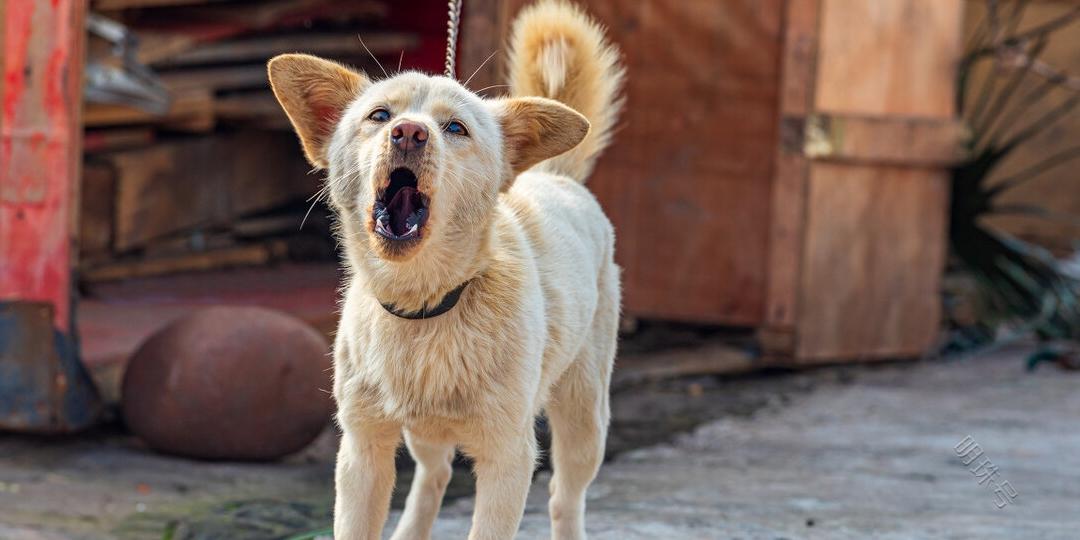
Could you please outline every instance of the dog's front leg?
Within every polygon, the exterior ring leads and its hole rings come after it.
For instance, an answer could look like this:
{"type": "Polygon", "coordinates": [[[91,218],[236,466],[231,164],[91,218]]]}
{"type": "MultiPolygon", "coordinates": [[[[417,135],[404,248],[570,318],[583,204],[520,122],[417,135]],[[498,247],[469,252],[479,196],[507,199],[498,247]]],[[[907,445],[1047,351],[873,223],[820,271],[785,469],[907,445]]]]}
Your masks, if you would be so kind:
{"type": "Polygon", "coordinates": [[[529,429],[494,436],[489,439],[491,446],[479,452],[471,452],[475,462],[476,486],[476,501],[469,540],[508,540],[514,538],[521,521],[535,465],[536,453],[535,435],[530,422],[529,429]]]}
{"type": "Polygon", "coordinates": [[[345,427],[338,455],[336,467],[336,494],[334,516],[334,537],[338,540],[379,540],[387,516],[396,473],[395,455],[401,434],[399,425],[381,424],[354,429],[345,427]]]}

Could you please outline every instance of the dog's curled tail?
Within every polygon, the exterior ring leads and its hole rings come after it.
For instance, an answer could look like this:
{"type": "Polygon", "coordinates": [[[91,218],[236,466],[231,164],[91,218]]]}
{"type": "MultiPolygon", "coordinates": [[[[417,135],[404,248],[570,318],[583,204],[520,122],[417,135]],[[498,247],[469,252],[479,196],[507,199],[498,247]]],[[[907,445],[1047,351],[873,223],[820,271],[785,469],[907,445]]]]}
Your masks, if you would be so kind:
{"type": "Polygon", "coordinates": [[[513,24],[510,41],[509,76],[510,92],[514,97],[539,96],[557,100],[581,113],[590,121],[591,129],[579,145],[567,152],[538,164],[533,168],[568,176],[583,182],[591,172],[597,158],[609,143],[623,103],[621,91],[624,74],[618,49],[606,40],[603,28],[580,8],[564,0],[543,0],[522,10],[513,24]]]}

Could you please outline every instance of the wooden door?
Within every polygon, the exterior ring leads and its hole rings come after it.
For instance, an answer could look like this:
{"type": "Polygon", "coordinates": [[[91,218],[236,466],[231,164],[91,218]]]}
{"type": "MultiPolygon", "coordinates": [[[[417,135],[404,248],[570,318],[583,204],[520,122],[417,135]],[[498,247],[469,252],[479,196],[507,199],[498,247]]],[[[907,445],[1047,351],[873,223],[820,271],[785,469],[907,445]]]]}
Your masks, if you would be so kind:
{"type": "Polygon", "coordinates": [[[955,70],[960,48],[961,0],[790,0],[782,122],[791,132],[778,152],[774,210],[766,347],[799,362],[812,362],[917,356],[932,348],[941,315],[939,285],[945,259],[949,164],[955,159],[960,130],[954,112],[955,70]]]}

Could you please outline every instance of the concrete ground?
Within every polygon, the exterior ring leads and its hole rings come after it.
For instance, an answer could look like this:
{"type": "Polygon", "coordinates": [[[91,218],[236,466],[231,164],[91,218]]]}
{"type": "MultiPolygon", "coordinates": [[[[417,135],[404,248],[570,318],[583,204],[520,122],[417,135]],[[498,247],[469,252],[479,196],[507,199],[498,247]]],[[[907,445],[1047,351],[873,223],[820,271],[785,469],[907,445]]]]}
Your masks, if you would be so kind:
{"type": "MultiPolygon", "coordinates": [[[[612,445],[618,454],[604,466],[589,495],[588,528],[593,539],[826,539],[839,538],[1074,539],[1080,525],[1080,374],[1047,366],[1031,374],[1023,371],[1024,350],[1010,350],[962,361],[833,368],[732,378],[697,378],[623,390],[615,396],[612,445]],[[989,458],[997,472],[980,477],[970,471],[989,458]],[[977,443],[983,455],[965,467],[957,447],[975,457],[977,443]]],[[[276,464],[201,463],[147,454],[124,434],[102,433],[70,441],[0,435],[0,539],[115,538],[280,538],[324,525],[328,519],[334,437],[330,433],[300,455],[276,464]]],[[[457,477],[436,529],[435,538],[464,538],[472,505],[466,472],[457,477]]],[[[519,538],[544,538],[548,535],[545,490],[548,472],[538,473],[519,538]]]]}

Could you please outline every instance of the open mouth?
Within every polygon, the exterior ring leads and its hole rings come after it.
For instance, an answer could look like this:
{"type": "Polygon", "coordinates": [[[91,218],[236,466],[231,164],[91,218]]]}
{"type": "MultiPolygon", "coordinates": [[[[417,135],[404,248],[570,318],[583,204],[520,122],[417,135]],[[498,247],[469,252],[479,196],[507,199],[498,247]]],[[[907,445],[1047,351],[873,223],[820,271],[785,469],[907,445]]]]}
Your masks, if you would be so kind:
{"type": "Polygon", "coordinates": [[[399,167],[391,172],[389,185],[377,194],[373,210],[373,216],[375,224],[375,232],[389,240],[400,241],[418,238],[428,217],[428,197],[418,190],[417,177],[413,171],[405,167],[399,167]]]}

